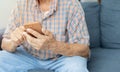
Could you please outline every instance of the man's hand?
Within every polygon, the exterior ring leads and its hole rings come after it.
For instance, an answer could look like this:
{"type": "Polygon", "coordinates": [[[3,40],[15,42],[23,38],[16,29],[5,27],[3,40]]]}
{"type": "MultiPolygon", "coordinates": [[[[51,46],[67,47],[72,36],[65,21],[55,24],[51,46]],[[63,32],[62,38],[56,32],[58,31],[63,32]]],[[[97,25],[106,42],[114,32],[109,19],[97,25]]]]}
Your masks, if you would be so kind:
{"type": "Polygon", "coordinates": [[[23,34],[29,44],[32,45],[32,47],[38,50],[42,49],[45,50],[45,49],[48,49],[50,45],[53,44],[56,40],[54,38],[53,34],[47,30],[44,30],[42,29],[42,31],[45,34],[43,35],[37,32],[38,32],[31,29],[27,29],[26,31],[28,32],[25,32],[23,34]],[[32,36],[30,34],[34,35],[32,36]],[[33,36],[35,36],[33,37],[33,36]]]}
{"type": "Polygon", "coordinates": [[[17,47],[17,46],[21,45],[24,40],[23,35],[23,33],[25,30],[23,26],[21,26],[17,28],[12,32],[11,31],[10,38],[3,38],[1,47],[3,47],[1,48],[9,52],[15,52],[15,51],[17,47]]]}
{"type": "Polygon", "coordinates": [[[14,45],[16,47],[22,44],[24,40],[23,35],[24,30],[25,32],[25,28],[22,26],[21,26],[17,28],[10,34],[10,38],[14,45]]]}
{"type": "Polygon", "coordinates": [[[32,48],[35,48],[37,50],[50,50],[54,52],[56,54],[60,54],[66,56],[82,56],[87,58],[89,55],[89,47],[87,45],[74,43],[75,44],[69,44],[64,42],[58,41],[57,42],[51,32],[47,31],[48,30],[43,30],[44,35],[41,34],[31,29],[27,29],[27,32],[23,32],[25,33],[23,34],[25,37],[28,43],[34,47],[32,48]],[[34,36],[33,38],[30,34],[34,35],[34,36]]]}

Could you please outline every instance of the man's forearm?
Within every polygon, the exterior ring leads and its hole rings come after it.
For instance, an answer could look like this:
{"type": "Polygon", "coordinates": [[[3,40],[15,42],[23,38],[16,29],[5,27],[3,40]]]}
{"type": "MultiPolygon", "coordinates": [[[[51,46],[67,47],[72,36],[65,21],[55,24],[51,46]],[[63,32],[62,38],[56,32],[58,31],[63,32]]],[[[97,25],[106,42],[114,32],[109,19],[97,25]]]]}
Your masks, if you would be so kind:
{"type": "Polygon", "coordinates": [[[67,56],[79,56],[88,57],[89,55],[89,46],[81,44],[76,44],[78,43],[74,44],[70,44],[62,42],[57,41],[55,42],[50,46],[49,45],[49,50],[51,50],[55,53],[57,54],[61,54],[67,56]]]}

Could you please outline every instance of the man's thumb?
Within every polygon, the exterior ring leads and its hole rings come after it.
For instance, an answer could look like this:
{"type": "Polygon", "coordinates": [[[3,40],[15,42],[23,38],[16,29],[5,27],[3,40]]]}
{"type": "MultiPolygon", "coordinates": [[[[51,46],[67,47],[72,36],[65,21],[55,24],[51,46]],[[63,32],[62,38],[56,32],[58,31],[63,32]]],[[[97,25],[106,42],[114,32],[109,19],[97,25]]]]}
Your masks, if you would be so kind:
{"type": "Polygon", "coordinates": [[[51,36],[53,34],[51,32],[42,28],[42,32],[47,36],[51,36]]]}

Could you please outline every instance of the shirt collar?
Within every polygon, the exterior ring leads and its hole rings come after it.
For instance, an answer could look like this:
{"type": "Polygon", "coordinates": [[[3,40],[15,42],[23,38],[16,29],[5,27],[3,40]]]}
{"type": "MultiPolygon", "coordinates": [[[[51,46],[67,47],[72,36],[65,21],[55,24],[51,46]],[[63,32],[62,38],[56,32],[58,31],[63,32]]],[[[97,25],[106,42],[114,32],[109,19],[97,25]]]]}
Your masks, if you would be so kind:
{"type": "MultiPolygon", "coordinates": [[[[57,0],[53,0],[50,4],[50,10],[52,10],[56,11],[57,9],[58,1],[57,0]]],[[[34,0],[35,2],[34,3],[34,7],[37,7],[38,9],[39,6],[36,0],[34,0]]]]}

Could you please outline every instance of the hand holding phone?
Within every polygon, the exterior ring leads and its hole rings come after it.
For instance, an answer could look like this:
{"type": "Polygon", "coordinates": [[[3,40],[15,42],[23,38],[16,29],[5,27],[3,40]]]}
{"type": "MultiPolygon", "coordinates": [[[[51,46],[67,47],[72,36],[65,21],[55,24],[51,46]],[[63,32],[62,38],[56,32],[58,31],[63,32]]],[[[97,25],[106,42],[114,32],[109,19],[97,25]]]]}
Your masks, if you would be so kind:
{"type": "MultiPolygon", "coordinates": [[[[42,26],[40,22],[31,22],[33,23],[28,23],[24,25],[25,29],[29,29],[29,28],[34,30],[38,32],[43,35],[45,34],[42,32],[42,26]]],[[[29,33],[28,32],[29,36],[30,34],[31,36],[37,38],[35,36],[29,33]]]]}
{"type": "Polygon", "coordinates": [[[25,29],[31,28],[32,29],[40,33],[40,34],[44,34],[42,31],[42,26],[40,22],[31,22],[33,23],[28,23],[24,25],[25,29]]]}

